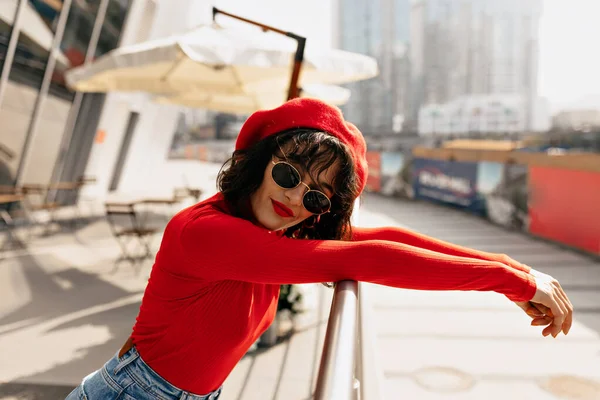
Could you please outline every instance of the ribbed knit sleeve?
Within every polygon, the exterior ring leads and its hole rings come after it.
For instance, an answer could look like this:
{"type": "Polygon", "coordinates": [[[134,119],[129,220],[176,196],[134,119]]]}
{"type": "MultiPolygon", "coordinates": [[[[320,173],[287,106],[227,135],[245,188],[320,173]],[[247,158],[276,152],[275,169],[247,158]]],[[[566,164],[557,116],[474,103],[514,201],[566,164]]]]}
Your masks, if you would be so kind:
{"type": "Polygon", "coordinates": [[[396,241],[384,240],[339,241],[327,240],[296,240],[274,234],[243,219],[237,218],[208,207],[181,224],[180,236],[181,250],[186,260],[186,275],[207,281],[216,280],[236,280],[254,283],[277,284],[292,284],[337,281],[347,279],[362,281],[400,288],[428,290],[462,290],[495,291],[503,294],[513,301],[526,301],[532,298],[536,290],[533,278],[528,274],[498,261],[446,254],[416,247],[396,241]]]}
{"type": "Polygon", "coordinates": [[[474,258],[482,260],[495,261],[503,263],[515,269],[529,273],[531,268],[511,258],[505,254],[501,254],[485,252],[461,246],[433,238],[423,234],[407,229],[396,227],[371,228],[353,227],[352,230],[353,234],[352,241],[380,240],[384,240],[402,243],[412,246],[430,250],[441,253],[456,256],[474,258]]]}

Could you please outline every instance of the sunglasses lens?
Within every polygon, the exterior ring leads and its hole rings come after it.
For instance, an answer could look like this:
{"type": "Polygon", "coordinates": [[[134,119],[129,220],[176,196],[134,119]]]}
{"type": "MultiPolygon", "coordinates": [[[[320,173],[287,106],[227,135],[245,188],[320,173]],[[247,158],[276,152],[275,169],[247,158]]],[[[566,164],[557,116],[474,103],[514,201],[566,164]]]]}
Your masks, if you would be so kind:
{"type": "Polygon", "coordinates": [[[310,190],[304,195],[303,202],[304,207],[310,212],[316,214],[322,214],[328,211],[331,205],[330,201],[324,193],[314,190],[310,190]]]}
{"type": "Polygon", "coordinates": [[[300,183],[301,179],[297,171],[290,165],[286,163],[281,162],[274,165],[272,169],[272,178],[276,184],[283,188],[290,189],[297,187],[300,183]]]}

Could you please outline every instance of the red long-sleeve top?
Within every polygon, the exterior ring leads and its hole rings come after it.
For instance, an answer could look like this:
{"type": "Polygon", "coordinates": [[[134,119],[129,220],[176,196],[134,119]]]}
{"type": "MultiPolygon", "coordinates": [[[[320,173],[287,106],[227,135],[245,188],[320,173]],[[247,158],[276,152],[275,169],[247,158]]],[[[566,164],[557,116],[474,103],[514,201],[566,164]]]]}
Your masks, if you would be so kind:
{"type": "Polygon", "coordinates": [[[179,213],[167,225],[151,274],[132,335],[134,343],[145,362],[165,379],[181,389],[202,395],[218,388],[249,348],[268,327],[275,317],[280,284],[331,282],[347,279],[370,282],[400,288],[431,290],[463,290],[496,291],[515,301],[528,301],[534,296],[536,286],[527,266],[518,263],[505,255],[481,252],[453,245],[400,228],[369,229],[353,228],[353,241],[291,239],[234,216],[220,193],[179,213]]]}

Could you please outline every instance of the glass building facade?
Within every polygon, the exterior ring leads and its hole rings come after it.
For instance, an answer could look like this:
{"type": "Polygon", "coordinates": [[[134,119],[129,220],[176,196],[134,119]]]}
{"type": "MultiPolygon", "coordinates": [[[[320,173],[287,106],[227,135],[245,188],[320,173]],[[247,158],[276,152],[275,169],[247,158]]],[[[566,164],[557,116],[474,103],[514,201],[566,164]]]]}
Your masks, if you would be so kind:
{"type": "Polygon", "coordinates": [[[377,59],[381,74],[375,78],[347,85],[352,92],[350,100],[343,108],[347,118],[357,124],[363,133],[370,135],[383,135],[398,131],[393,121],[399,117],[403,118],[406,106],[405,96],[408,83],[408,58],[406,52],[409,38],[410,0],[381,0],[375,3],[367,0],[339,0],[339,44],[342,49],[368,55],[377,59]]]}
{"type": "MultiPolygon", "coordinates": [[[[420,108],[447,104],[464,99],[466,103],[479,102],[476,97],[521,95],[524,103],[517,112],[525,116],[523,122],[513,125],[525,130],[537,130],[535,120],[544,113],[537,101],[539,22],[543,4],[541,0],[466,0],[461,2],[450,0],[420,0],[413,2],[411,12],[411,54],[412,118],[416,118],[420,108]]],[[[483,109],[476,106],[472,116],[479,120],[483,109]]],[[[492,115],[492,125],[500,125],[495,121],[501,117],[492,115]]],[[[516,121],[516,111],[510,111],[510,119],[516,121]]],[[[434,110],[431,115],[434,119],[439,110],[434,110]]]]}
{"type": "MultiPolygon", "coordinates": [[[[0,185],[12,185],[19,176],[19,183],[49,183],[52,179],[64,179],[64,174],[55,177],[57,160],[76,160],[80,171],[67,170],[72,174],[83,171],[95,132],[94,119],[89,112],[102,106],[104,96],[100,94],[84,94],[78,110],[71,110],[75,93],[65,85],[65,72],[84,63],[102,0],[81,0],[73,1],[49,0],[0,0],[0,65],[7,79],[0,81],[0,170],[0,185]],[[61,154],[61,141],[66,130],[70,113],[72,118],[78,116],[72,111],[80,111],[68,146],[68,154],[61,154]],[[54,42],[60,37],[62,32],[54,63],[48,63],[54,42]],[[11,38],[16,36],[15,54],[11,57],[9,50],[11,38]],[[49,83],[44,91],[44,76],[49,83]],[[25,153],[28,153],[27,162],[23,163],[25,153]],[[89,137],[83,138],[84,132],[89,137]]],[[[117,47],[132,0],[109,0],[93,57],[98,57],[117,47]]]]}

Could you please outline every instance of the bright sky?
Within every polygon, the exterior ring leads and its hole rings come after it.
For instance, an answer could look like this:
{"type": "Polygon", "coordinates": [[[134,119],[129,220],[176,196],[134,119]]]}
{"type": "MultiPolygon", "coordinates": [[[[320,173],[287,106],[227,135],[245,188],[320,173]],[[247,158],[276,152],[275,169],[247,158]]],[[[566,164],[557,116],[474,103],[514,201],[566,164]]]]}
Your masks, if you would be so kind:
{"type": "Polygon", "coordinates": [[[600,108],[600,54],[598,42],[600,35],[600,0],[544,0],[544,12],[540,25],[540,82],[539,90],[541,95],[549,99],[554,110],[565,107],[571,108],[578,107],[593,107],[600,108]]]}
{"type": "MultiPolygon", "coordinates": [[[[540,70],[539,93],[550,101],[553,110],[578,107],[600,107],[600,51],[597,42],[600,37],[600,0],[544,0],[544,12],[540,25],[540,70]]],[[[214,0],[214,5],[225,10],[306,36],[308,40],[307,45],[331,46],[333,42],[333,0],[214,0]]],[[[222,23],[229,24],[224,17],[222,23]]]]}
{"type": "MultiPolygon", "coordinates": [[[[220,9],[303,36],[307,38],[307,46],[332,47],[333,29],[333,4],[335,0],[213,0],[212,4],[220,9]]],[[[226,17],[217,20],[223,25],[232,25],[236,24],[226,17]]],[[[241,24],[240,27],[247,26],[247,24],[241,24]]]]}

